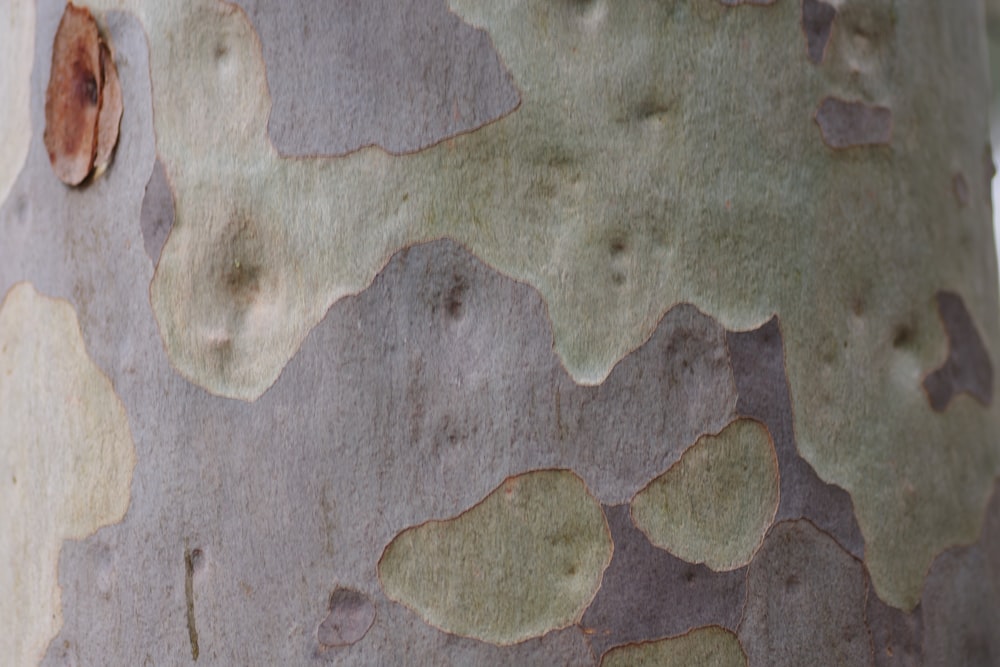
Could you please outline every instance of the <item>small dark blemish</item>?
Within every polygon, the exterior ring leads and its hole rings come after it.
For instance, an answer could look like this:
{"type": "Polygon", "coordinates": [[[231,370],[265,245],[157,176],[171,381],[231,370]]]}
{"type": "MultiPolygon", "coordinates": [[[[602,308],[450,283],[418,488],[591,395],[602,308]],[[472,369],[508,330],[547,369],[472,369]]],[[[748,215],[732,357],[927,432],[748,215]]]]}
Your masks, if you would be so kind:
{"type": "Polygon", "coordinates": [[[317,636],[321,652],[331,648],[350,645],[362,639],[374,623],[376,613],[374,605],[368,597],[359,591],[342,587],[334,590],[329,597],[328,614],[318,627],[317,636]]]}
{"type": "Polygon", "coordinates": [[[888,107],[873,106],[857,101],[852,102],[833,97],[826,97],[820,103],[814,117],[819,126],[823,140],[829,147],[837,149],[869,145],[890,144],[892,135],[892,112],[888,107]]]}
{"type": "Polygon", "coordinates": [[[910,325],[905,323],[896,326],[893,331],[892,346],[897,349],[908,345],[913,339],[913,331],[910,325]]]}
{"type": "Polygon", "coordinates": [[[626,277],[624,273],[618,271],[612,272],[612,281],[616,286],[620,287],[626,283],[626,277]]]}
{"type": "Polygon", "coordinates": [[[621,238],[613,238],[610,243],[610,252],[612,256],[616,256],[620,254],[626,250],[627,246],[625,239],[621,238]]]}
{"type": "Polygon", "coordinates": [[[969,393],[986,407],[992,402],[993,374],[991,361],[981,338],[961,297],[953,292],[941,291],[936,294],[938,309],[948,340],[948,356],[943,364],[924,378],[923,385],[933,410],[944,411],[955,395],[962,392],[969,393]]]}
{"type": "Polygon", "coordinates": [[[820,64],[824,58],[825,49],[831,33],[833,22],[837,14],[836,9],[829,4],[820,0],[802,0],[802,12],[801,25],[806,38],[808,57],[815,64],[820,64]]]}

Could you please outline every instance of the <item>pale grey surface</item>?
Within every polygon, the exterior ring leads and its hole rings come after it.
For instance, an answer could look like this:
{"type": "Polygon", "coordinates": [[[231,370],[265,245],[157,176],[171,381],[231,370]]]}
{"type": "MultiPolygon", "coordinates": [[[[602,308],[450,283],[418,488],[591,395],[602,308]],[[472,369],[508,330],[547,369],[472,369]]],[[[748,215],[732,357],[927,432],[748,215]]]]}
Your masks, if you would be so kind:
{"type": "Polygon", "coordinates": [[[261,0],[237,0],[249,16],[261,40],[272,104],[267,130],[274,145],[284,155],[343,154],[372,143],[394,153],[415,151],[459,133],[470,131],[515,109],[520,95],[485,33],[464,23],[449,10],[444,0],[367,0],[363,4],[353,0],[287,0],[280,2],[261,0]]]}

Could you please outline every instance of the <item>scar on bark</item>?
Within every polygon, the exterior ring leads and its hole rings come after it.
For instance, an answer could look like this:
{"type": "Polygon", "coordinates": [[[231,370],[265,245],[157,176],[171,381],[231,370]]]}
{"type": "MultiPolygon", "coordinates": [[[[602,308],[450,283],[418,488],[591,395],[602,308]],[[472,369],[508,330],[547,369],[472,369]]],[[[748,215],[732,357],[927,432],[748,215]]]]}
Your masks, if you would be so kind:
{"type": "Polygon", "coordinates": [[[933,410],[944,411],[955,395],[966,391],[986,407],[991,403],[993,390],[993,371],[991,361],[970,314],[960,296],[952,292],[940,291],[936,295],[939,314],[946,332],[949,347],[948,356],[942,365],[924,378],[923,385],[933,410]]]}

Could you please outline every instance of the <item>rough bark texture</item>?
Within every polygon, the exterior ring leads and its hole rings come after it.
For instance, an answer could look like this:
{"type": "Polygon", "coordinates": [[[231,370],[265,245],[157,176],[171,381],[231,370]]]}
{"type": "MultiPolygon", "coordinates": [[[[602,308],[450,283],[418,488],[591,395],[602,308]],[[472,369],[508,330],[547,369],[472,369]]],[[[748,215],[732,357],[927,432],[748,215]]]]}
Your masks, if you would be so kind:
{"type": "Polygon", "coordinates": [[[668,1],[428,0],[318,3],[93,1],[119,76],[124,107],[117,150],[106,172],[74,189],[55,178],[42,139],[53,39],[64,6],[57,0],[15,0],[0,8],[0,146],[0,535],[2,664],[718,664],[998,664],[1000,422],[992,379],[1000,343],[996,264],[991,244],[984,15],[978,0],[668,1]]]}

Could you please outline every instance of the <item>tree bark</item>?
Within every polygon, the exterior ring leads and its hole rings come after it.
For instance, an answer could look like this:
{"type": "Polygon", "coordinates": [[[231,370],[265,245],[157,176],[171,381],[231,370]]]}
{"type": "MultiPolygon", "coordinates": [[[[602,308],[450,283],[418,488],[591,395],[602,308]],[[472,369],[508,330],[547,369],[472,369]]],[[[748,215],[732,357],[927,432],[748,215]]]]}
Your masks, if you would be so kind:
{"type": "Polygon", "coordinates": [[[54,36],[65,6],[56,0],[16,0],[0,11],[3,167],[0,171],[0,496],[3,664],[513,664],[988,665],[1000,663],[1000,452],[992,367],[1000,342],[998,280],[991,221],[986,18],[979,0],[734,0],[309,2],[96,0],[91,6],[120,78],[124,113],[111,166],[73,188],[55,177],[43,140],[54,36]]]}

